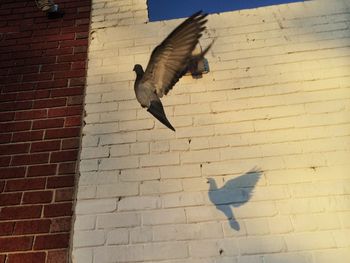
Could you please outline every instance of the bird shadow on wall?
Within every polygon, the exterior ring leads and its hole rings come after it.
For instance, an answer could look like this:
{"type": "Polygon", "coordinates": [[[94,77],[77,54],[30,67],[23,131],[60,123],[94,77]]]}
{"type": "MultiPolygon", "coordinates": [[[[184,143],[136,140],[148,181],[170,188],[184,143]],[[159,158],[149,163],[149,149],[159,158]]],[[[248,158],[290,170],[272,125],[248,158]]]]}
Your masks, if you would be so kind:
{"type": "Polygon", "coordinates": [[[229,180],[220,188],[218,188],[215,179],[211,178],[208,178],[208,182],[210,186],[208,193],[210,201],[215,205],[217,209],[224,213],[228,220],[232,229],[236,230],[240,230],[240,226],[238,222],[234,217],[233,208],[239,207],[243,205],[249,201],[253,194],[253,189],[254,189],[262,174],[262,170],[254,168],[249,171],[238,177],[229,180]]]}

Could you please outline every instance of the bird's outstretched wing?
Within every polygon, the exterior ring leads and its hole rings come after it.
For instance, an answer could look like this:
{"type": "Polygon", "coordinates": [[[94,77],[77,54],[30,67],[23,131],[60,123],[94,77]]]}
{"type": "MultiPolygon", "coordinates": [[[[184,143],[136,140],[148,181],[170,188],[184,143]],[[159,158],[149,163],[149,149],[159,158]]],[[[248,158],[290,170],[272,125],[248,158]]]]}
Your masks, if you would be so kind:
{"type": "Polygon", "coordinates": [[[155,89],[155,91],[159,97],[161,97],[169,92],[175,84],[185,73],[188,63],[191,58],[191,55],[201,36],[203,31],[205,30],[205,23],[208,21],[204,18],[208,15],[199,11],[187,19],[176,28],[169,35],[163,42],[154,49],[142,80],[142,82],[150,82],[155,89]]]}
{"type": "Polygon", "coordinates": [[[252,196],[253,194],[253,190],[259,180],[261,176],[262,172],[260,169],[254,168],[239,177],[230,180],[226,182],[223,188],[227,191],[234,190],[232,189],[243,191],[245,202],[249,200],[252,196]]]}

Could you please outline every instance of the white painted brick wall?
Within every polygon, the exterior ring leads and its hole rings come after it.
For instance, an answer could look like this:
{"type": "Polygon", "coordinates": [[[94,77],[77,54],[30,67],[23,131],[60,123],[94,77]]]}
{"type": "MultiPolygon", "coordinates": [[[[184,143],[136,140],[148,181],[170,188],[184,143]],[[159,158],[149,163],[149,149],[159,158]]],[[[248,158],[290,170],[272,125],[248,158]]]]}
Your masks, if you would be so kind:
{"type": "Polygon", "coordinates": [[[80,165],[80,175],[75,213],[72,259],[74,263],[135,262],[182,263],[312,263],[348,262],[350,258],[350,104],[350,5],[348,0],[317,0],[209,15],[208,28],[201,41],[204,47],[216,36],[217,40],[207,56],[211,71],[198,80],[187,77],[182,78],[163,101],[169,119],[176,129],[175,133],[165,128],[139,106],[134,96],[133,85],[135,77],[132,69],[135,63],[146,65],[152,50],[182,19],[149,23],[146,0],[93,0],[89,60],[85,106],[86,115],[80,165]],[[252,182],[247,179],[243,182],[244,189],[231,189],[216,195],[216,201],[226,213],[233,212],[234,220],[228,220],[227,216],[213,205],[208,192],[208,177],[213,178],[219,187],[255,168],[261,170],[262,174],[249,199],[246,194],[252,182]],[[233,201],[233,207],[224,206],[233,201]],[[247,203],[236,203],[248,199],[247,203]]]}

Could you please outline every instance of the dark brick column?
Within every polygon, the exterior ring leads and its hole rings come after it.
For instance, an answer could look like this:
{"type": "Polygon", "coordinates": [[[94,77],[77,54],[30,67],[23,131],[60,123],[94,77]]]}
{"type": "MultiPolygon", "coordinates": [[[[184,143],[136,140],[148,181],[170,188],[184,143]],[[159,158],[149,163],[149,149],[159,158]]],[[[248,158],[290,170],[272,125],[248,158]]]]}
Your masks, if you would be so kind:
{"type": "Polygon", "coordinates": [[[83,102],[91,2],[87,0],[55,0],[66,13],[63,19],[49,20],[35,5],[35,1],[17,0],[1,0],[0,5],[0,263],[45,263],[67,263],[71,225],[72,208],[83,111],[83,102]]]}

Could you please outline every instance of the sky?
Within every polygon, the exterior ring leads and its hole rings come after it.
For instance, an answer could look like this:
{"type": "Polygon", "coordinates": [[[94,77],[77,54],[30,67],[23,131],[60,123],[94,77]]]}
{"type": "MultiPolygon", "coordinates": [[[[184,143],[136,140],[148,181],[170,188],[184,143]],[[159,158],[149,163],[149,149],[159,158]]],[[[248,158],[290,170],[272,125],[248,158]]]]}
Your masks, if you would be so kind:
{"type": "Polygon", "coordinates": [[[149,14],[150,21],[155,21],[187,17],[197,11],[201,10],[207,13],[217,13],[226,11],[230,11],[244,9],[253,8],[270,5],[304,1],[302,0],[174,0],[148,0],[148,4],[149,14]]]}

